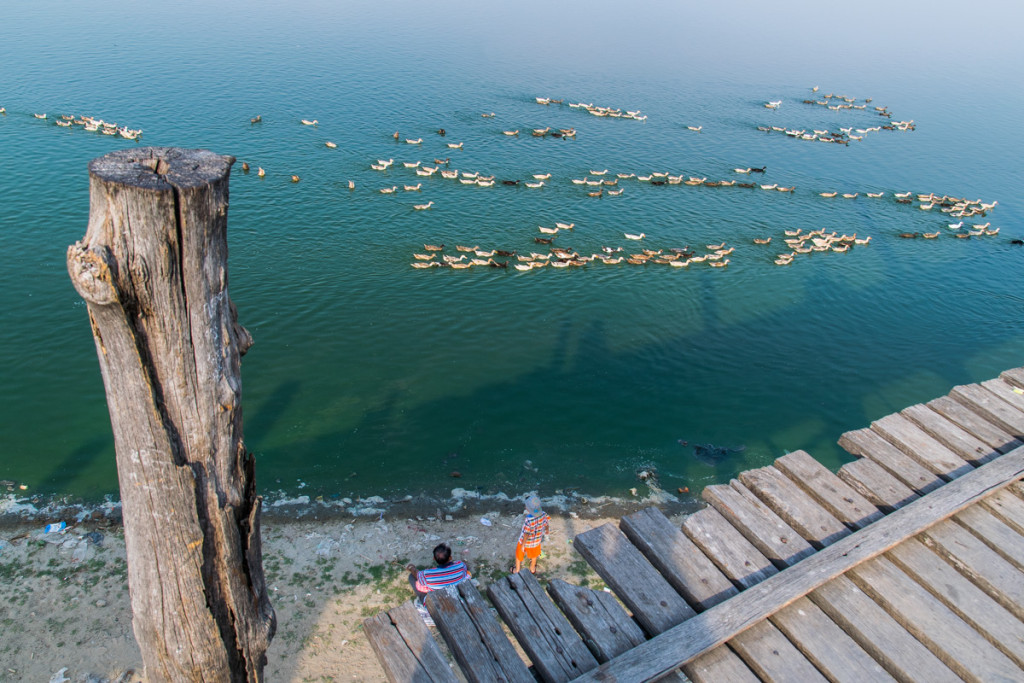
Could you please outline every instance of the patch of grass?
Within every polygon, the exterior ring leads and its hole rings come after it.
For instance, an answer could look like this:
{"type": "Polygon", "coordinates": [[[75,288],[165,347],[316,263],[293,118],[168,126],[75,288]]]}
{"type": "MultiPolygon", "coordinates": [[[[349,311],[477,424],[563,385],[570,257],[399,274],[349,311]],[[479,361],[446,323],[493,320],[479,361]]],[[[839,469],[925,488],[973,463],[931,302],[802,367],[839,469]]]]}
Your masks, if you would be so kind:
{"type": "Polygon", "coordinates": [[[362,618],[366,618],[373,617],[385,609],[381,606],[377,605],[365,605],[360,610],[360,614],[362,618]]]}

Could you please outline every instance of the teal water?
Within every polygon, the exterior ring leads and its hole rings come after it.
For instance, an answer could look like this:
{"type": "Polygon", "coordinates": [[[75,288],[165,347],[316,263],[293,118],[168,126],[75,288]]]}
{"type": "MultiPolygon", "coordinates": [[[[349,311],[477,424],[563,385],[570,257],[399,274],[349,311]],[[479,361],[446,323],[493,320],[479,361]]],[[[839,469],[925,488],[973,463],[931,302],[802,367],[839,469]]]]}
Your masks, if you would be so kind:
{"type": "Polygon", "coordinates": [[[1,273],[0,478],[26,484],[30,493],[90,501],[117,491],[112,438],[85,309],[66,278],[64,250],[86,232],[89,159],[134,144],[203,147],[235,156],[229,224],[231,294],[257,343],[243,361],[245,434],[263,490],[287,495],[445,495],[455,486],[488,493],[572,488],[590,494],[628,495],[639,470],[654,468],[665,490],[699,489],[802,448],[835,467],[846,457],[834,443],[843,431],[1021,363],[1024,346],[1024,250],[1009,243],[1024,236],[1019,192],[1021,81],[1012,10],[996,3],[929,5],[928,12],[871,2],[829,18],[813,3],[784,2],[745,11],[670,3],[521,3],[504,8],[465,3],[240,3],[155,5],[112,1],[95,7],[66,3],[4,7],[0,40],[0,244],[6,257],[1,273]],[[725,242],[736,249],[725,269],[610,266],[524,272],[412,270],[409,263],[426,242],[539,252],[537,225],[577,224],[555,243],[588,254],[605,245],[655,249],[725,242]],[[794,193],[620,182],[622,196],[594,199],[569,181],[594,169],[746,180],[732,168],[765,165],[768,173],[748,179],[797,187],[794,193]],[[944,215],[894,203],[897,191],[932,192],[1000,203],[983,221],[1002,228],[998,237],[953,240],[944,215]],[[812,254],[783,269],[771,263],[785,228],[871,235],[872,243],[845,254],[812,254]],[[879,126],[874,104],[918,125],[914,132],[876,132],[844,148],[757,132],[758,124],[813,129],[879,126]],[[400,162],[451,157],[451,168],[519,179],[550,171],[545,188],[464,186],[438,177],[418,178],[400,162]],[[145,130],[140,143],[53,125],[59,113],[88,114],[145,130]],[[646,122],[598,118],[564,105],[538,106],[536,95],[643,111],[646,122]],[[866,111],[832,111],[800,102],[827,92],[874,99],[866,111]],[[530,137],[530,128],[577,128],[575,141],[530,137]],[[694,457],[697,443],[744,449],[713,460],[694,457]],[[422,192],[382,195],[379,188],[419,182],[422,192]],[[937,240],[901,240],[898,232],[943,231],[937,240]],[[241,160],[268,171],[263,180],[241,171],[241,160]],[[830,190],[861,193],[856,200],[820,198],[830,190]],[[396,166],[381,174],[369,164],[393,157],[396,166]],[[643,243],[627,242],[622,233],[643,231],[643,243]],[[394,131],[423,145],[395,143],[394,131]],[[751,242],[772,235],[770,248],[751,242]]]}

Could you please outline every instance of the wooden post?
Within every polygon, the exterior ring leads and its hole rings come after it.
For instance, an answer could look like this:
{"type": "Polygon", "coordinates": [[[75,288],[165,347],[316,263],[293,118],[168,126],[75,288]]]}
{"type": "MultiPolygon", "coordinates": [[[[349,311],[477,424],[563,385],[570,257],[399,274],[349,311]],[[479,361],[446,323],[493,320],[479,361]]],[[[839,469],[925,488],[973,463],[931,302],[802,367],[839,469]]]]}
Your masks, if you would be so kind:
{"type": "Polygon", "coordinates": [[[249,333],[237,323],[237,312],[228,295],[226,232],[230,167],[236,159],[207,151],[172,148],[137,148],[114,152],[90,162],[90,216],[85,238],[68,248],[68,270],[76,290],[85,299],[103,377],[114,437],[124,524],[134,631],[150,681],[261,681],[276,620],[265,586],[259,523],[261,498],[256,495],[253,460],[242,441],[240,357],[253,344],[249,333]]]}

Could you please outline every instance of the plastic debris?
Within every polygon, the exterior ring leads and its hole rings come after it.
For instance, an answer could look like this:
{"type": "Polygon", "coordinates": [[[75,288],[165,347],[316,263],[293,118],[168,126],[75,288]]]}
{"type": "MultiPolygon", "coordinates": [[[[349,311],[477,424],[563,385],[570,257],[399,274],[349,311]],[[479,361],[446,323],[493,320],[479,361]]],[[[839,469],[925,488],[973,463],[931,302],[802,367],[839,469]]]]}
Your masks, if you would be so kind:
{"type": "Polygon", "coordinates": [[[63,676],[68,669],[68,667],[63,667],[51,676],[49,683],[66,683],[72,679],[63,676]]]}
{"type": "Polygon", "coordinates": [[[487,517],[483,517],[480,519],[480,523],[485,526],[489,527],[493,524],[491,520],[487,517]]]}
{"type": "Polygon", "coordinates": [[[316,554],[321,557],[329,557],[331,554],[335,546],[339,544],[333,538],[326,538],[317,545],[316,554]]]}
{"type": "Polygon", "coordinates": [[[59,533],[64,531],[67,527],[66,522],[62,521],[61,522],[48,524],[44,527],[44,533],[59,533]]]}

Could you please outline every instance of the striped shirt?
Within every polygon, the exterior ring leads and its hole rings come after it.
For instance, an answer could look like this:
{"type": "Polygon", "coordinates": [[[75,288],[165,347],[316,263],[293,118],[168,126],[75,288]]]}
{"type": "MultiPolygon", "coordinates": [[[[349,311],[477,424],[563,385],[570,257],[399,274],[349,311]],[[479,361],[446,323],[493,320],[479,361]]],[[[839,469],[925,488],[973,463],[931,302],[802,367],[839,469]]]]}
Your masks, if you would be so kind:
{"type": "Polygon", "coordinates": [[[521,535],[518,542],[524,547],[540,547],[543,535],[547,533],[550,519],[548,514],[543,512],[538,516],[526,515],[521,535]]]}
{"type": "Polygon", "coordinates": [[[445,566],[422,570],[417,573],[416,590],[423,592],[428,592],[456,584],[468,578],[470,574],[466,565],[463,561],[454,561],[445,566]]]}

